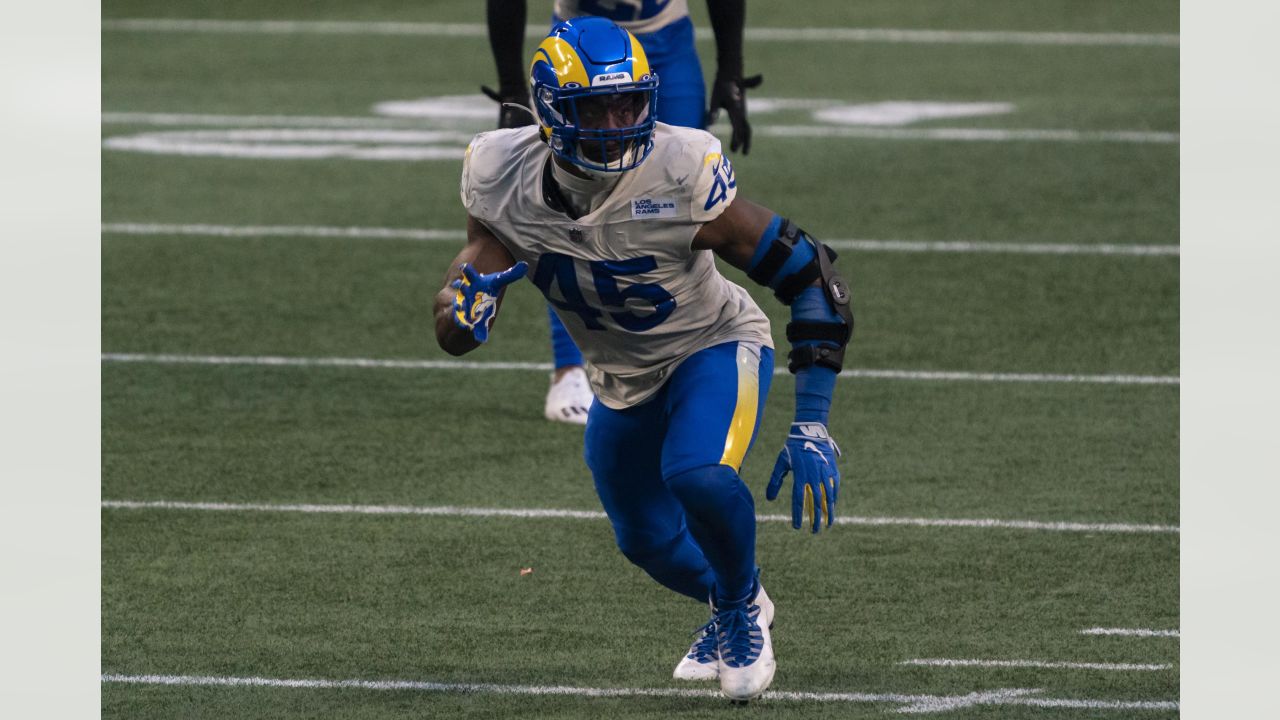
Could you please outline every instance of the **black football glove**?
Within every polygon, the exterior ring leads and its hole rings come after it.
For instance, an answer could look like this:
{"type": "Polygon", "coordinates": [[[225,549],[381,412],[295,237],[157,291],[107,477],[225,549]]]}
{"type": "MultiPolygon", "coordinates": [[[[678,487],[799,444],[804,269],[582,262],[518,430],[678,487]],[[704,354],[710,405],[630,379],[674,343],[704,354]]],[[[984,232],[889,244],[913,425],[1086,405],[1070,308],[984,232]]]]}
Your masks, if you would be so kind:
{"type": "Polygon", "coordinates": [[[534,117],[529,107],[529,95],[524,89],[514,90],[496,91],[486,86],[481,86],[481,90],[485,95],[499,104],[498,126],[500,129],[520,127],[534,124],[534,117]]]}
{"type": "Polygon", "coordinates": [[[715,122],[721,109],[727,111],[732,130],[730,150],[737,151],[740,147],[744,155],[749,153],[751,137],[751,128],[747,120],[745,90],[758,87],[762,82],[762,75],[757,75],[747,78],[722,78],[718,76],[712,86],[709,109],[705,123],[708,128],[715,122]]]}

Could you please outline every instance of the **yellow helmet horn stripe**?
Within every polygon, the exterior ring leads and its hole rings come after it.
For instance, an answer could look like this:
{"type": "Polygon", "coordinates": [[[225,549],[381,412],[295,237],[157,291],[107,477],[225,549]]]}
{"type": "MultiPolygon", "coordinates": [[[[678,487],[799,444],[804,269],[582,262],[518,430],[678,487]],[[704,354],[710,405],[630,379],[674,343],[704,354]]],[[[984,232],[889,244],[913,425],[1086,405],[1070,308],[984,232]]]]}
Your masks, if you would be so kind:
{"type": "MultiPolygon", "coordinates": [[[[577,83],[583,87],[588,87],[590,82],[582,62],[574,48],[566,41],[557,36],[545,38],[534,55],[534,60],[530,67],[538,61],[540,57],[544,57],[554,70],[561,87],[571,82],[577,83]]],[[[647,60],[645,64],[647,70],[647,60]]]]}
{"type": "Polygon", "coordinates": [[[642,45],[634,35],[628,31],[624,30],[630,40],[631,52],[633,58],[632,65],[632,77],[634,81],[638,81],[645,76],[651,73],[649,62],[642,45]]]}

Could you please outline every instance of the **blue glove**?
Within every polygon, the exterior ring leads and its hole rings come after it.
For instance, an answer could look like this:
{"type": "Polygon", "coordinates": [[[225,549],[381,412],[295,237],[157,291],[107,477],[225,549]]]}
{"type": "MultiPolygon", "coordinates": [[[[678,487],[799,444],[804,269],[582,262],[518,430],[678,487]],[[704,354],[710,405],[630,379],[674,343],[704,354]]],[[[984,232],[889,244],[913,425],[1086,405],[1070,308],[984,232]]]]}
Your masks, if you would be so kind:
{"type": "Polygon", "coordinates": [[[496,302],[502,289],[525,276],[528,270],[528,263],[521,261],[506,270],[489,274],[482,274],[469,264],[464,263],[461,267],[463,276],[449,284],[457,291],[453,303],[453,318],[455,325],[470,331],[477,342],[486,343],[496,312],[496,302]]]}
{"type": "Polygon", "coordinates": [[[792,424],[787,440],[775,464],[766,492],[767,500],[772,501],[777,498],[787,472],[794,473],[792,497],[792,524],[795,529],[801,529],[802,512],[810,525],[812,533],[819,532],[824,513],[828,528],[832,524],[840,483],[840,475],[836,461],[841,452],[822,422],[797,422],[792,424]]]}

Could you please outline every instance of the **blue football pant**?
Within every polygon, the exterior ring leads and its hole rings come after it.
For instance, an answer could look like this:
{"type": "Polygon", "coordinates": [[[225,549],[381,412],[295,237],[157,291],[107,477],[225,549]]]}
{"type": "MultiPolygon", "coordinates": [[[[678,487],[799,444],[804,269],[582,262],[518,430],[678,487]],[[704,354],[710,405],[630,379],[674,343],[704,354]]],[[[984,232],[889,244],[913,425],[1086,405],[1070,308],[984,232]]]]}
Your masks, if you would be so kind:
{"type": "Polygon", "coordinates": [[[704,77],[696,50],[694,26],[687,16],[653,33],[636,36],[644,48],[652,69],[659,75],[656,118],[665,124],[703,129],[706,109],[704,77]]]}
{"type": "MultiPolygon", "coordinates": [[[[660,76],[657,103],[657,120],[668,124],[702,129],[705,110],[705,90],[702,69],[696,52],[693,22],[686,17],[653,33],[636,36],[646,51],[652,69],[660,76]]],[[[548,306],[554,364],[556,369],[584,364],[582,354],[549,304],[548,306]]],[[[560,22],[557,17],[552,23],[560,22]]]]}
{"type": "Polygon", "coordinates": [[[758,430],[773,371],[773,350],[749,343],[729,342],[703,350],[683,361],[655,397],[638,406],[616,411],[597,401],[591,407],[585,438],[585,458],[622,554],[664,586],[704,603],[713,596],[718,607],[733,607],[748,601],[755,578],[755,506],[750,490],[737,474],[758,430]]]}

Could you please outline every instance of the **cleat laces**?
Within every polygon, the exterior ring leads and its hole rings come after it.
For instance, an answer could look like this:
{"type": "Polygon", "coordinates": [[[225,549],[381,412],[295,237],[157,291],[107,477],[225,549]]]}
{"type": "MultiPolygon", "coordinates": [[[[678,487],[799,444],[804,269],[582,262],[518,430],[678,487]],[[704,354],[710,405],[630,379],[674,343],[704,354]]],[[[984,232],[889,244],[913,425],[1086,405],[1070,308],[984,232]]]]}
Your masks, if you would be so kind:
{"type": "Polygon", "coordinates": [[[717,612],[713,620],[716,626],[716,637],[721,660],[729,667],[737,668],[752,665],[759,657],[764,645],[763,636],[757,621],[760,611],[759,606],[754,605],[749,608],[741,608],[717,612]]]}
{"type": "Polygon", "coordinates": [[[715,662],[718,658],[717,636],[715,629],[715,618],[693,632],[699,636],[693,644],[687,657],[703,664],[715,662]]]}

